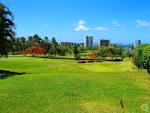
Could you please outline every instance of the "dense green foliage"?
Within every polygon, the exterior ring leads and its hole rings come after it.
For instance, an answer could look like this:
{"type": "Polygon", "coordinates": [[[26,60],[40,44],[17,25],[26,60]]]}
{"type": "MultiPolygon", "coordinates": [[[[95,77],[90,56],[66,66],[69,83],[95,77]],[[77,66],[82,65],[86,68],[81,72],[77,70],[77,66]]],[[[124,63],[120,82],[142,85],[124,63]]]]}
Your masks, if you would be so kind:
{"type": "Polygon", "coordinates": [[[147,70],[150,74],[150,45],[143,45],[137,48],[135,48],[134,52],[135,50],[134,54],[133,61],[135,65],[139,68],[142,68],[147,69],[147,70]]]}
{"type": "Polygon", "coordinates": [[[29,38],[23,37],[19,37],[15,39],[13,45],[13,50],[12,48],[13,53],[19,53],[23,51],[28,48],[31,48],[35,46],[43,47],[47,52],[50,51],[51,46],[50,41],[48,38],[49,37],[44,37],[44,39],[43,39],[38,35],[36,34],[32,36],[27,37],[29,38]]]}
{"type": "Polygon", "coordinates": [[[99,48],[98,55],[102,57],[103,58],[110,57],[113,61],[114,57],[115,59],[119,57],[122,58],[123,56],[123,49],[115,45],[110,45],[112,46],[103,46],[99,48]]]}
{"type": "Polygon", "coordinates": [[[55,38],[54,36],[50,41],[48,37],[45,37],[43,38],[36,34],[35,35],[27,37],[28,38],[23,37],[19,37],[14,40],[12,52],[14,53],[12,54],[16,54],[25,53],[23,52],[27,49],[32,49],[34,47],[40,47],[45,49],[48,55],[55,55],[55,56],[57,55],[64,56],[68,54],[72,54],[73,52],[73,46],[63,46],[59,44],[58,43],[55,38]]]}
{"type": "Polygon", "coordinates": [[[8,57],[7,56],[9,51],[12,47],[12,42],[14,38],[15,34],[14,29],[14,25],[12,12],[7,8],[4,4],[0,3],[0,55],[1,57],[4,56],[8,57]]]}
{"type": "Polygon", "coordinates": [[[20,73],[27,73],[20,75],[14,74],[4,75],[7,76],[0,79],[0,112],[3,113],[124,113],[143,113],[141,108],[144,104],[150,107],[150,100],[149,96],[150,92],[149,83],[150,85],[149,78],[146,72],[142,70],[136,70],[138,69],[131,64],[133,63],[125,62],[109,62],[95,63],[79,64],[74,60],[50,59],[46,59],[27,57],[16,57],[12,56],[7,59],[0,59],[0,69],[5,70],[14,71],[20,73]],[[121,108],[120,101],[122,100],[124,107],[124,109],[121,108]]]}

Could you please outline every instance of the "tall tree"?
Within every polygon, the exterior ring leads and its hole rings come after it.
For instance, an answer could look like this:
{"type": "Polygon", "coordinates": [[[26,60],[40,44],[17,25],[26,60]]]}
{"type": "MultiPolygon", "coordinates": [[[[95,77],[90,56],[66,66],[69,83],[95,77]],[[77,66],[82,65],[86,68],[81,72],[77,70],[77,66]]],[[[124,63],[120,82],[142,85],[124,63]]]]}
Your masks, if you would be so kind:
{"type": "Polygon", "coordinates": [[[4,4],[0,3],[0,54],[1,58],[3,56],[7,57],[8,55],[9,50],[12,48],[12,43],[14,39],[15,35],[14,29],[15,27],[13,20],[14,20],[12,13],[4,4]]]}
{"type": "Polygon", "coordinates": [[[51,46],[52,52],[55,56],[57,53],[57,46],[58,44],[54,36],[51,40],[51,46]]]}
{"type": "Polygon", "coordinates": [[[42,39],[41,39],[39,35],[36,34],[32,36],[31,41],[33,45],[31,46],[35,45],[36,46],[40,46],[41,42],[42,39]]]}
{"type": "Polygon", "coordinates": [[[80,59],[79,51],[78,50],[77,44],[75,44],[74,47],[73,51],[75,59],[78,60],[80,59]]]}
{"type": "Polygon", "coordinates": [[[49,41],[48,37],[44,37],[44,39],[42,39],[41,43],[41,47],[43,47],[48,53],[50,50],[50,39],[49,41]]]}

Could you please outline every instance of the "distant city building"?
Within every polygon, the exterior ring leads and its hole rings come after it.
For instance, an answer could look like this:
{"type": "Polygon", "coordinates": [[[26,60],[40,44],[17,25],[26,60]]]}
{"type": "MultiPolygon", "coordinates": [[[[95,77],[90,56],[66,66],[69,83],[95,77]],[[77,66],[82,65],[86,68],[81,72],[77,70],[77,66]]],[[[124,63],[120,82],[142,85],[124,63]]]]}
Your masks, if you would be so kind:
{"type": "Polygon", "coordinates": [[[73,46],[75,44],[71,42],[61,42],[61,45],[64,46],[73,46]]]}
{"type": "Polygon", "coordinates": [[[134,44],[134,48],[135,48],[141,45],[141,40],[136,40],[134,44]]]}
{"type": "Polygon", "coordinates": [[[109,46],[110,44],[110,40],[106,40],[102,39],[101,41],[100,39],[100,46],[109,46]]]}
{"type": "Polygon", "coordinates": [[[61,42],[61,45],[64,46],[74,46],[75,44],[80,47],[84,47],[84,43],[79,43],[67,42],[61,42]]]}
{"type": "Polygon", "coordinates": [[[88,48],[92,48],[93,46],[93,36],[87,36],[86,35],[85,40],[84,46],[88,48]]]}

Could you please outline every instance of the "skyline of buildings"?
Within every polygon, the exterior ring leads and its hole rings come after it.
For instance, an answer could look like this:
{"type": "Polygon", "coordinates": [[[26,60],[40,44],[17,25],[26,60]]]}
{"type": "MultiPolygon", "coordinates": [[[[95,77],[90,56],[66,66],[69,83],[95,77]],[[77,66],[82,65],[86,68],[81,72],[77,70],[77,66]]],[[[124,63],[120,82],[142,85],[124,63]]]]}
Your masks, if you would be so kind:
{"type": "Polygon", "coordinates": [[[64,46],[74,46],[72,45],[76,44],[81,47],[93,48],[94,47],[99,47],[103,46],[116,45],[122,48],[127,48],[127,49],[140,46],[142,44],[141,41],[142,40],[135,40],[135,42],[129,43],[113,43],[108,39],[103,39],[105,38],[100,39],[100,41],[96,43],[93,42],[94,37],[92,36],[87,36],[85,37],[84,38],[84,43],[80,43],[66,42],[61,42],[60,44],[64,46]]]}

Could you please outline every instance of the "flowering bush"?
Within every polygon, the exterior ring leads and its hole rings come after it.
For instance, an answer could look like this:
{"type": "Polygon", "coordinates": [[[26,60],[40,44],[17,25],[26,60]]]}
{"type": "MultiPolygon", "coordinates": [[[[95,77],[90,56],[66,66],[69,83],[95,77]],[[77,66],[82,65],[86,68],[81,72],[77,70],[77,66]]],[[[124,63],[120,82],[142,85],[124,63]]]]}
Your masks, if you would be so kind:
{"type": "Polygon", "coordinates": [[[89,59],[93,59],[94,57],[94,53],[89,53],[87,54],[88,58],[89,59]]]}

